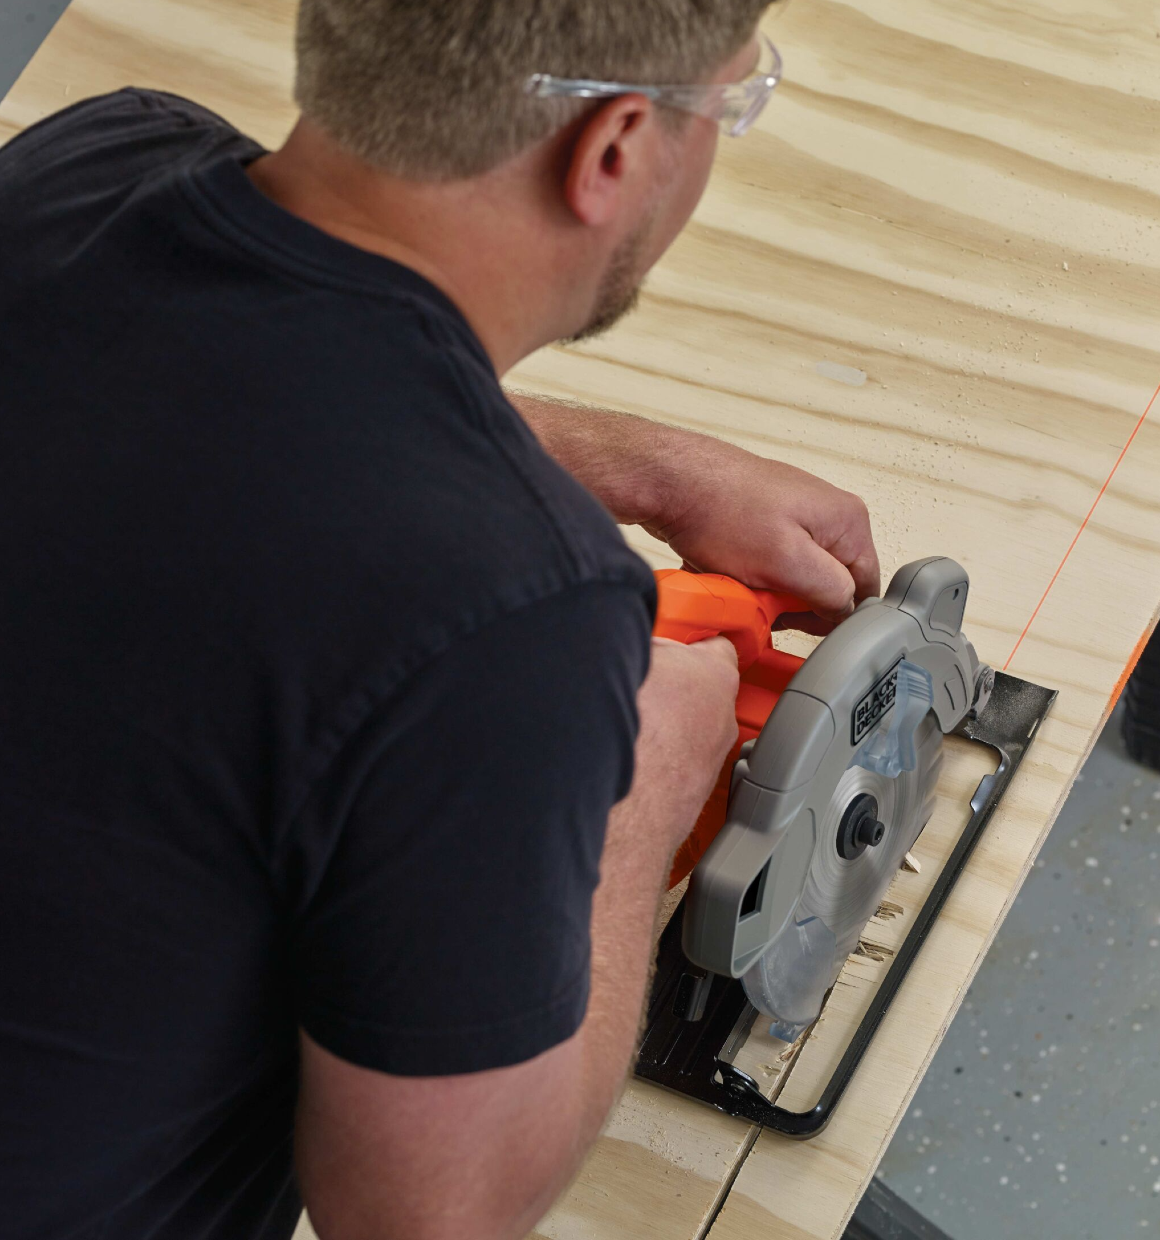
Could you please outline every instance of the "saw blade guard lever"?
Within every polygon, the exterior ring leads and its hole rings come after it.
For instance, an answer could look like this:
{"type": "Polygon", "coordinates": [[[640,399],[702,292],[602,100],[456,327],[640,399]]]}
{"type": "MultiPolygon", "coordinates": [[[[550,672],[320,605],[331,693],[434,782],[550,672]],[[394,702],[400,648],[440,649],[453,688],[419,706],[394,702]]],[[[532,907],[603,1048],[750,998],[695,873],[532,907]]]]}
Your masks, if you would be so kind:
{"type": "Polygon", "coordinates": [[[932,708],[934,698],[933,683],[930,673],[924,668],[904,659],[899,663],[894,684],[893,707],[865,744],[856,752],[856,764],[888,778],[896,778],[901,772],[914,770],[917,762],[915,732],[925,716],[932,708]]]}

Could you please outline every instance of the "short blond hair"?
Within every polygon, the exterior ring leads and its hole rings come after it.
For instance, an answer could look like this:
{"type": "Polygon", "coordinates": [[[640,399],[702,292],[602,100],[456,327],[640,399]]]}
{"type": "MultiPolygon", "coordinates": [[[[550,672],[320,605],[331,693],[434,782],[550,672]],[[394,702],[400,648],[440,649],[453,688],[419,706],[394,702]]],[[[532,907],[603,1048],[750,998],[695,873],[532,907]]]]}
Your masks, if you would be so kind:
{"type": "Polygon", "coordinates": [[[297,32],[298,65],[294,97],[305,115],[323,127],[350,152],[392,174],[418,180],[447,180],[475,176],[501,163],[569,122],[587,106],[583,101],[529,98],[523,84],[534,73],[648,84],[687,83],[705,79],[744,45],[771,0],[301,0],[297,32]]]}

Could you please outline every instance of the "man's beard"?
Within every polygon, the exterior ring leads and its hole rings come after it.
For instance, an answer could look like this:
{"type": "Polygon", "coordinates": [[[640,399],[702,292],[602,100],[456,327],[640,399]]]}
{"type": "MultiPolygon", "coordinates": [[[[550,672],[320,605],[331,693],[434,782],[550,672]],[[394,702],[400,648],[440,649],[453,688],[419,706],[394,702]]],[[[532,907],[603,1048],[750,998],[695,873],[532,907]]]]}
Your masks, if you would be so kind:
{"type": "Polygon", "coordinates": [[[624,241],[613,254],[600,286],[594,311],[584,327],[565,339],[565,343],[575,343],[593,338],[606,332],[636,307],[640,297],[643,280],[640,258],[648,231],[647,222],[624,241]]]}

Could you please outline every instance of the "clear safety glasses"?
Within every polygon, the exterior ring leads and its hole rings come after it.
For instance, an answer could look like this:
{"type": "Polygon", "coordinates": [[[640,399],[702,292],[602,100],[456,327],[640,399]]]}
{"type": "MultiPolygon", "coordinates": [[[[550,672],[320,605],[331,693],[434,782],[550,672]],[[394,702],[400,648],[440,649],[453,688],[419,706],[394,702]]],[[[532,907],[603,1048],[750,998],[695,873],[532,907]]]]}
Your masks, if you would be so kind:
{"type": "Polygon", "coordinates": [[[641,94],[659,105],[678,109],[706,117],[716,122],[727,135],[737,137],[746,133],[766,106],[782,75],[782,59],[773,43],[763,35],[759,37],[763,51],[757,72],[742,82],[730,84],[658,85],[641,85],[593,80],[563,78],[548,74],[535,74],[525,82],[525,92],[539,98],[611,98],[631,94],[641,94]]]}

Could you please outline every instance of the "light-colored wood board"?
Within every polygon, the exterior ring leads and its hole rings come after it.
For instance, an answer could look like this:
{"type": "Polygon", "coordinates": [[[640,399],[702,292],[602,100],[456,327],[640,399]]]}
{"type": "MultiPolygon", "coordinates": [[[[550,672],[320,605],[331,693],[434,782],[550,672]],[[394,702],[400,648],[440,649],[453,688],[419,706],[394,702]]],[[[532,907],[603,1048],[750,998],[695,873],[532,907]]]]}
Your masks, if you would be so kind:
{"type": "MultiPolygon", "coordinates": [[[[589,346],[543,350],[512,376],[524,388],[614,406],[710,432],[819,473],[867,498],[887,571],[916,556],[945,552],[961,560],[973,576],[968,629],[984,659],[1005,664],[1160,379],[1160,41],[1150,0],[1052,0],[1036,6],[1002,6],[990,0],[795,0],[767,22],[786,58],[787,78],[755,133],[723,145],[712,185],[691,227],[651,278],[639,314],[589,346]]],[[[698,1237],[736,1174],[712,1237],[822,1238],[839,1235],[1104,718],[1126,665],[1160,600],[1160,431],[1145,422],[1017,650],[1010,670],[1062,689],[1056,707],[925,948],[829,1131],[815,1143],[792,1144],[635,1082],[576,1184],[539,1229],[552,1238],[698,1237]]],[[[283,0],[76,0],[0,110],[0,140],[73,100],[129,83],[187,93],[270,144],[290,126],[291,1],[283,0]]],[[[815,1088],[884,966],[861,957],[847,967],[820,1026],[790,1070],[775,1075],[786,1102],[815,1088]]],[[[962,814],[955,798],[973,780],[975,756],[949,753],[938,814],[919,856],[962,814]]],[[[938,864],[933,852],[921,875],[899,876],[901,919],[873,933],[899,932],[938,864]]],[[[656,563],[672,562],[649,538],[630,536],[656,563]]]]}
{"type": "Polygon", "coordinates": [[[532,1240],[559,1240],[574,1237],[596,1240],[618,1237],[666,1238],[675,1235],[695,1235],[708,1225],[715,1212],[721,1194],[756,1135],[750,1127],[684,1098],[633,1079],[575,1183],[539,1226],[532,1240]]]}
{"type": "Polygon", "coordinates": [[[170,91],[199,101],[265,144],[276,145],[288,132],[296,114],[291,97],[294,0],[82,0],[71,4],[7,97],[0,104],[0,143],[41,118],[84,98],[130,85],[170,91]]]}

